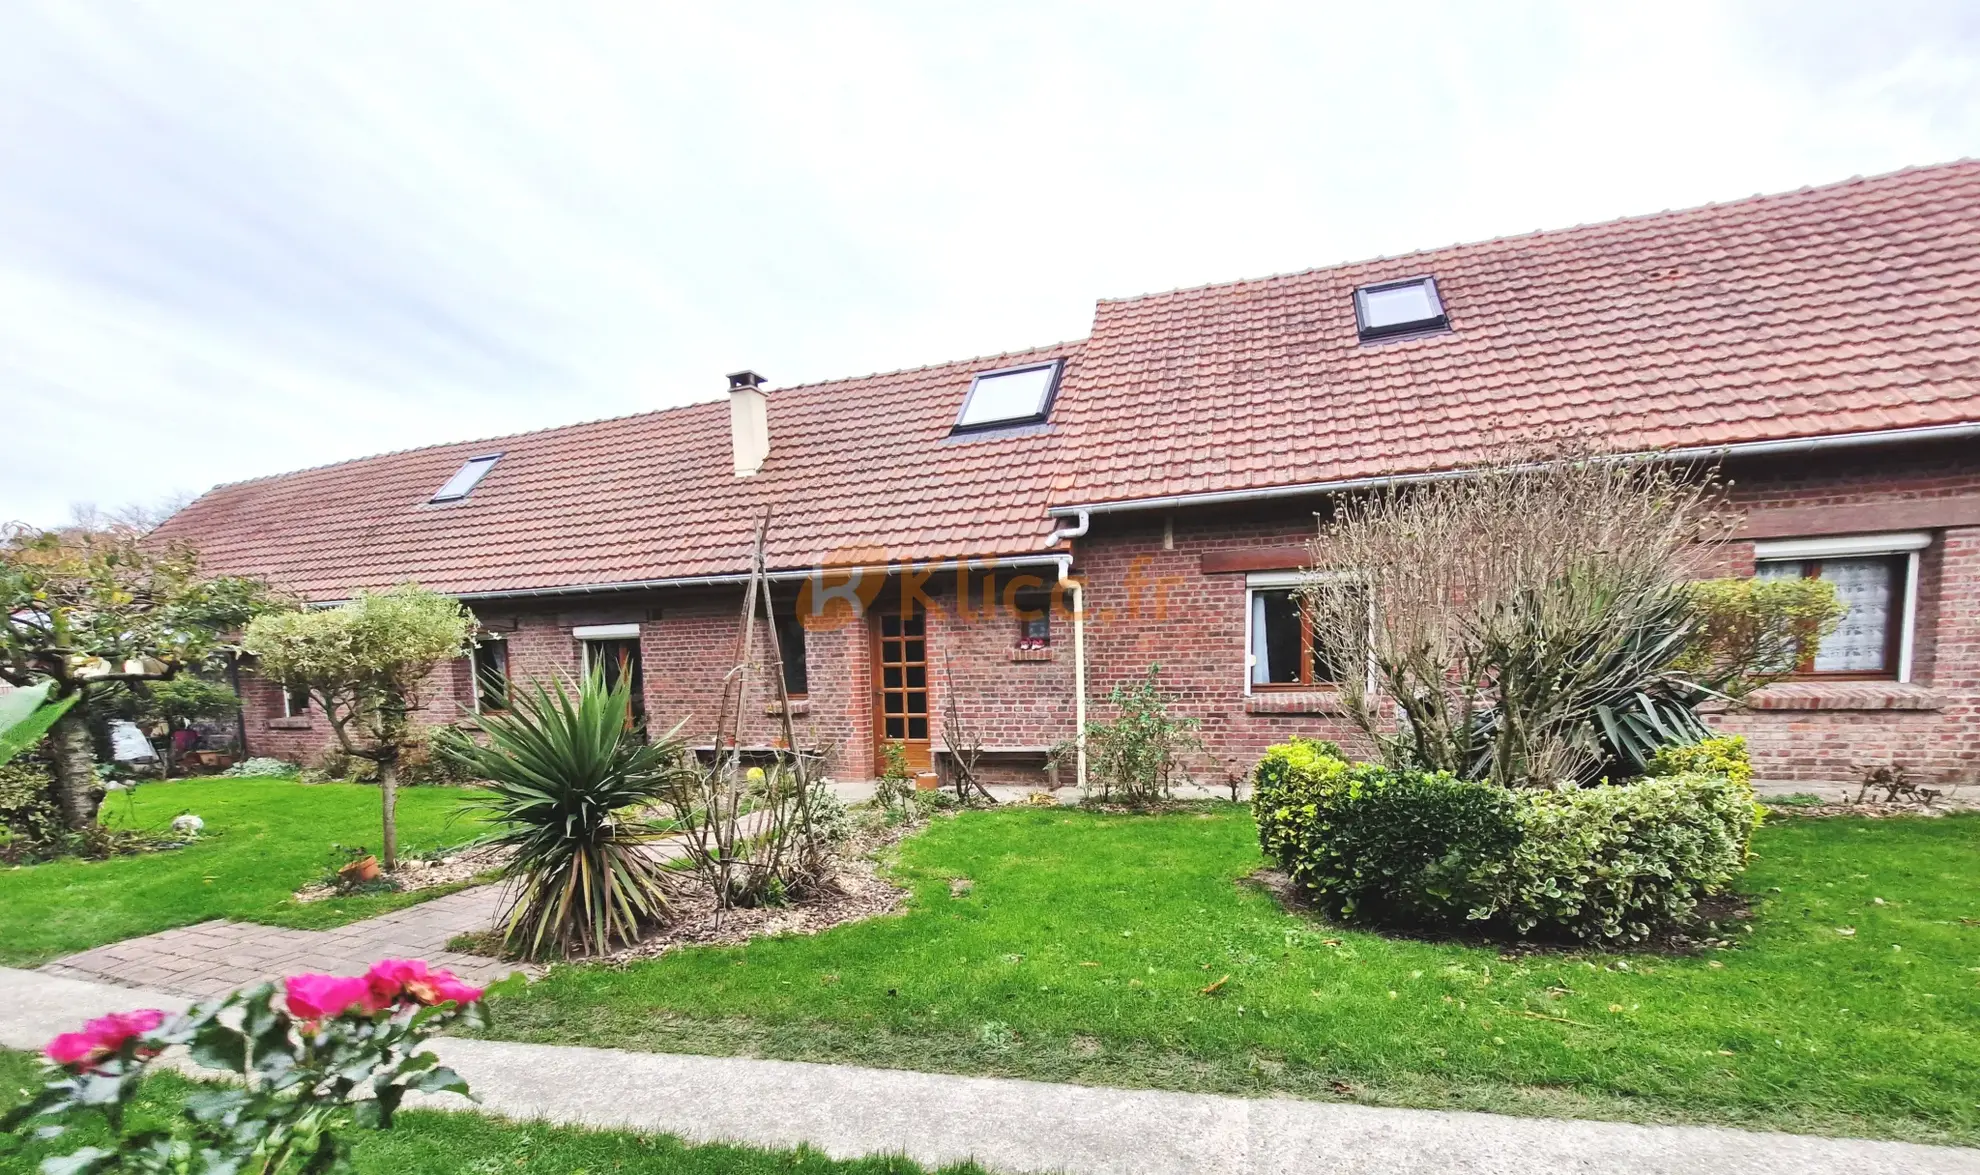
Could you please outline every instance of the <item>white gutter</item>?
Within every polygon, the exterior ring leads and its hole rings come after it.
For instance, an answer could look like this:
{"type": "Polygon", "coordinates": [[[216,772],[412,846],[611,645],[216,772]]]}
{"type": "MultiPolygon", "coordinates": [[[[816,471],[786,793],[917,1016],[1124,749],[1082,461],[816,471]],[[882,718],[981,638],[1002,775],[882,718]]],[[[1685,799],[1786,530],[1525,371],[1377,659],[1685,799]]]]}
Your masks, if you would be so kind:
{"type": "MultiPolygon", "coordinates": [[[[1468,477],[1481,471],[1479,466],[1431,472],[1392,474],[1248,489],[1116,500],[1049,508],[1054,517],[1078,517],[1077,532],[1083,535],[1093,513],[1111,513],[1221,504],[1296,497],[1468,477]]],[[[1641,451],[1613,455],[1613,459],[1683,461],[1799,453],[1905,443],[1980,438],[1980,421],[1959,424],[1838,434],[1794,439],[1641,451]]]]}
{"type": "MultiPolygon", "coordinates": [[[[858,566],[830,566],[764,572],[766,579],[776,581],[804,580],[823,575],[895,574],[903,570],[934,573],[959,569],[992,570],[1002,567],[1056,565],[1066,558],[1062,553],[1052,553],[943,560],[925,563],[908,562],[858,566]]],[[[752,577],[747,573],[727,573],[698,576],[687,576],[522,589],[438,593],[460,600],[487,600],[679,588],[743,585],[752,577]]],[[[308,606],[325,608],[347,603],[347,599],[310,601],[308,606]]]]}

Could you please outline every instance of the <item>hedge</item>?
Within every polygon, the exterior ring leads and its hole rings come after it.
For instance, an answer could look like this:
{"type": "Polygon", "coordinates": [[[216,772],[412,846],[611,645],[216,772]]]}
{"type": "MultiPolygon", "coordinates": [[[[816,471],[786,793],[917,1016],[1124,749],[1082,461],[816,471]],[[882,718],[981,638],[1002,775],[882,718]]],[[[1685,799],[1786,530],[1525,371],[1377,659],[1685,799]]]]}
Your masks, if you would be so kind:
{"type": "Polygon", "coordinates": [[[1333,743],[1299,739],[1270,749],[1254,772],[1254,811],[1264,852],[1283,866],[1297,885],[1334,916],[1381,925],[1430,926],[1482,925],[1523,935],[1536,932],[1607,944],[1639,941],[1690,916],[1700,898],[1723,889],[1743,870],[1758,811],[1745,777],[1744,748],[1737,739],[1714,739],[1659,762],[1671,774],[1582,788],[1511,790],[1442,773],[1403,771],[1345,760],[1333,743]]]}

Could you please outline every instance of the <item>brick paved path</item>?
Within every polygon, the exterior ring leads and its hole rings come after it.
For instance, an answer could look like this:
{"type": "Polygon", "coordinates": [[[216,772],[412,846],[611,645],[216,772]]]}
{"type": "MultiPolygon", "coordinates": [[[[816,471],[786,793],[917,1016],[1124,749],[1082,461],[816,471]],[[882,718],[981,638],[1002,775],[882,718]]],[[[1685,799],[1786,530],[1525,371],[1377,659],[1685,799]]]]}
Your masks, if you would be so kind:
{"type": "Polygon", "coordinates": [[[219,919],[99,947],[53,961],[38,970],[52,975],[139,987],[198,998],[224,993],[259,981],[302,972],[357,974],[381,957],[419,958],[475,982],[490,981],[518,968],[514,965],[445,950],[447,941],[458,934],[489,929],[498,911],[499,886],[488,884],[330,930],[297,930],[219,919]]]}

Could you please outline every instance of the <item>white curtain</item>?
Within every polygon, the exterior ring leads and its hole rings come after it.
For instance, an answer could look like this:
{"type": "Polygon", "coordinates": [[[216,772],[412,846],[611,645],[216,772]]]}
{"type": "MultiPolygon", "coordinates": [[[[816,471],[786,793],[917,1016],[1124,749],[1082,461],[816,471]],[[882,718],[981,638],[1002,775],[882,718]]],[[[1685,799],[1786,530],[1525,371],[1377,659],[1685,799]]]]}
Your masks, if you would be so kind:
{"type": "Polygon", "coordinates": [[[1269,643],[1266,638],[1266,600],[1263,592],[1253,592],[1251,598],[1251,622],[1250,640],[1253,663],[1250,681],[1254,684],[1268,684],[1273,680],[1269,662],[1269,643]]]}
{"type": "Polygon", "coordinates": [[[1846,611],[1836,631],[1821,642],[1814,659],[1814,668],[1820,672],[1839,671],[1874,672],[1890,668],[1884,664],[1892,622],[1893,585],[1890,559],[1884,558],[1822,560],[1821,578],[1833,584],[1846,611]]]}

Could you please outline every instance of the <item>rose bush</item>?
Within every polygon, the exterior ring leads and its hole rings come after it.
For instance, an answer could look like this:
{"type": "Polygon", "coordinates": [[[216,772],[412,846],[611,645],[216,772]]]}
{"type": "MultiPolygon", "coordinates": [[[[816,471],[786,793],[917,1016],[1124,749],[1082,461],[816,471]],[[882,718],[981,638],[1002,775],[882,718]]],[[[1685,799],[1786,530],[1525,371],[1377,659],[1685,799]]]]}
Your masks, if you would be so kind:
{"type": "Polygon", "coordinates": [[[348,1170],[348,1132],[388,1128],[407,1091],[450,1091],[473,1097],[464,1081],[420,1047],[430,1035],[450,1027],[486,1025],[485,990],[417,960],[387,960],[375,964],[364,976],[296,975],[203,1003],[178,1016],[153,1009],[107,1015],[54,1038],[44,1050],[53,1072],[42,1091],[0,1123],[10,1133],[33,1125],[39,1137],[53,1137],[96,1115],[107,1121],[112,1146],[88,1146],[42,1163],[44,1175],[113,1171],[255,1175],[348,1170]],[[181,1118],[163,1129],[128,1129],[124,1114],[154,1059],[173,1046],[185,1046],[193,1063],[229,1077],[187,1098],[181,1118]]]}

